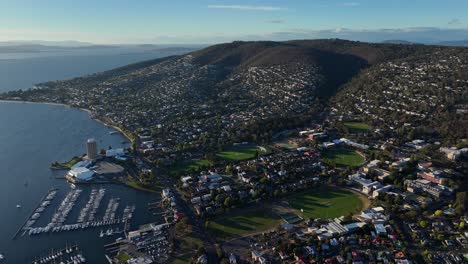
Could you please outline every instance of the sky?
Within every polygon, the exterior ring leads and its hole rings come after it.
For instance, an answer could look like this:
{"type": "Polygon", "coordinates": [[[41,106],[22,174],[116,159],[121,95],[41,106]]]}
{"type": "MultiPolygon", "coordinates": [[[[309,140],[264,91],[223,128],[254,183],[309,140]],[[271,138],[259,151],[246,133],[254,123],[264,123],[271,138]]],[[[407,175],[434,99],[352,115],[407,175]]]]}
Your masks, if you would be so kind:
{"type": "Polygon", "coordinates": [[[0,0],[0,41],[25,40],[44,40],[51,41],[74,40],[101,44],[150,43],[159,44],[200,43],[207,44],[225,42],[236,40],[277,40],[323,38],[341,38],[365,41],[380,41],[388,39],[401,39],[424,42],[468,39],[468,0],[228,0],[0,0]]]}

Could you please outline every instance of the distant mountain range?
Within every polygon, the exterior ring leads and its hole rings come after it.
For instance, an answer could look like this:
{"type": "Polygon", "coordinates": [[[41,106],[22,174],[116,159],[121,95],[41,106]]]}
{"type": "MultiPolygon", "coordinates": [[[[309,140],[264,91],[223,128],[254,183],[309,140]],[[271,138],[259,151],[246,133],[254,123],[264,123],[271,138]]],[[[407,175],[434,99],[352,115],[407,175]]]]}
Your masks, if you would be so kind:
{"type": "Polygon", "coordinates": [[[450,46],[458,46],[462,47],[463,46],[468,46],[468,40],[462,40],[458,41],[445,41],[436,43],[437,45],[450,46]]]}
{"type": "Polygon", "coordinates": [[[404,40],[385,40],[387,41],[383,41],[382,43],[391,44],[407,44],[405,45],[410,44],[419,44],[417,43],[416,43],[404,40]]]}
{"type": "MultiPolygon", "coordinates": [[[[190,52],[196,49],[205,47],[208,45],[193,45],[189,44],[185,45],[170,45],[148,44],[122,44],[100,45],[87,42],[73,41],[52,41],[30,40],[21,40],[19,41],[8,41],[0,42],[0,53],[28,53],[51,52],[69,51],[87,49],[109,49],[123,47],[132,47],[140,49],[146,52],[164,52],[169,54],[173,52],[174,54],[184,52],[190,52]]],[[[400,39],[393,39],[380,42],[387,44],[416,44],[450,46],[468,46],[468,40],[433,42],[416,42],[400,39]]]]}
{"type": "Polygon", "coordinates": [[[49,52],[72,51],[72,50],[95,49],[109,49],[118,47],[119,46],[103,45],[99,45],[77,46],[55,46],[39,44],[30,44],[8,43],[2,42],[4,43],[0,43],[0,53],[30,53],[49,52]]]}
{"type": "Polygon", "coordinates": [[[186,53],[208,46],[206,45],[197,44],[177,45],[172,45],[164,44],[166,45],[152,44],[122,44],[102,45],[85,42],[71,41],[57,41],[59,42],[51,41],[8,41],[4,42],[0,42],[0,53],[29,53],[52,52],[75,51],[79,50],[114,49],[118,48],[123,49],[132,50],[132,52],[157,53],[164,53],[168,55],[186,53]]]}
{"type": "Polygon", "coordinates": [[[0,42],[0,46],[8,46],[35,45],[51,46],[70,47],[74,47],[88,46],[92,46],[97,45],[89,42],[84,42],[71,40],[61,41],[53,41],[33,40],[16,40],[12,41],[6,41],[0,42]]]}
{"type": "Polygon", "coordinates": [[[468,40],[451,41],[431,42],[420,42],[422,43],[408,41],[404,40],[387,40],[382,42],[382,43],[393,44],[411,44],[430,45],[450,46],[458,47],[456,46],[461,47],[468,46],[468,40]]]}

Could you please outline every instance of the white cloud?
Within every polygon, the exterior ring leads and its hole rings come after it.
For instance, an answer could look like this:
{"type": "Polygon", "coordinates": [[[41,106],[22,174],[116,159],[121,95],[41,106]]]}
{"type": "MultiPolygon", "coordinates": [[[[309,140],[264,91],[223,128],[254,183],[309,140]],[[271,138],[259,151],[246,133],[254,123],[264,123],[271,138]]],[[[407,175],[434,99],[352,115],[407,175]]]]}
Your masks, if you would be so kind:
{"type": "Polygon", "coordinates": [[[261,6],[241,5],[208,5],[208,8],[215,9],[227,9],[238,10],[257,11],[273,11],[286,10],[287,8],[271,6],[261,6]]]}

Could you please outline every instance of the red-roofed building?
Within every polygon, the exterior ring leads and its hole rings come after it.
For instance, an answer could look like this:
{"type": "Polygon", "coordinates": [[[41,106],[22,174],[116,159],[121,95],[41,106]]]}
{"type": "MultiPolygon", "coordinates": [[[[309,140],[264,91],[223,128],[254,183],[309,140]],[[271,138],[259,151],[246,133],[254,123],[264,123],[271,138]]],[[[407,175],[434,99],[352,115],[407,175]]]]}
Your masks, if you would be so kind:
{"type": "Polygon", "coordinates": [[[418,177],[429,181],[437,184],[441,184],[443,179],[444,178],[439,178],[435,176],[432,172],[430,173],[422,172],[418,172],[417,175],[418,177]]]}

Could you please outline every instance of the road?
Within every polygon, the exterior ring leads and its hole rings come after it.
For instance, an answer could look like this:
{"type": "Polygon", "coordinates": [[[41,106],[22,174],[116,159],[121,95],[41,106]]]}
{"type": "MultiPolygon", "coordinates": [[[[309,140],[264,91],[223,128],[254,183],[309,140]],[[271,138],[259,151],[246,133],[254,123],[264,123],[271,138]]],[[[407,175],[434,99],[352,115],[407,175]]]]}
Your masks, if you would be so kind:
{"type": "Polygon", "coordinates": [[[199,238],[203,241],[204,248],[206,249],[208,258],[208,263],[211,264],[211,263],[216,264],[220,263],[219,259],[217,255],[215,246],[216,242],[208,233],[204,225],[204,224],[196,214],[190,205],[182,199],[179,193],[176,188],[176,181],[166,173],[160,169],[156,168],[153,164],[145,159],[139,159],[149,168],[158,170],[156,174],[157,179],[156,180],[163,185],[164,188],[169,188],[174,194],[179,211],[185,215],[188,219],[188,223],[193,226],[193,233],[199,238]]]}

